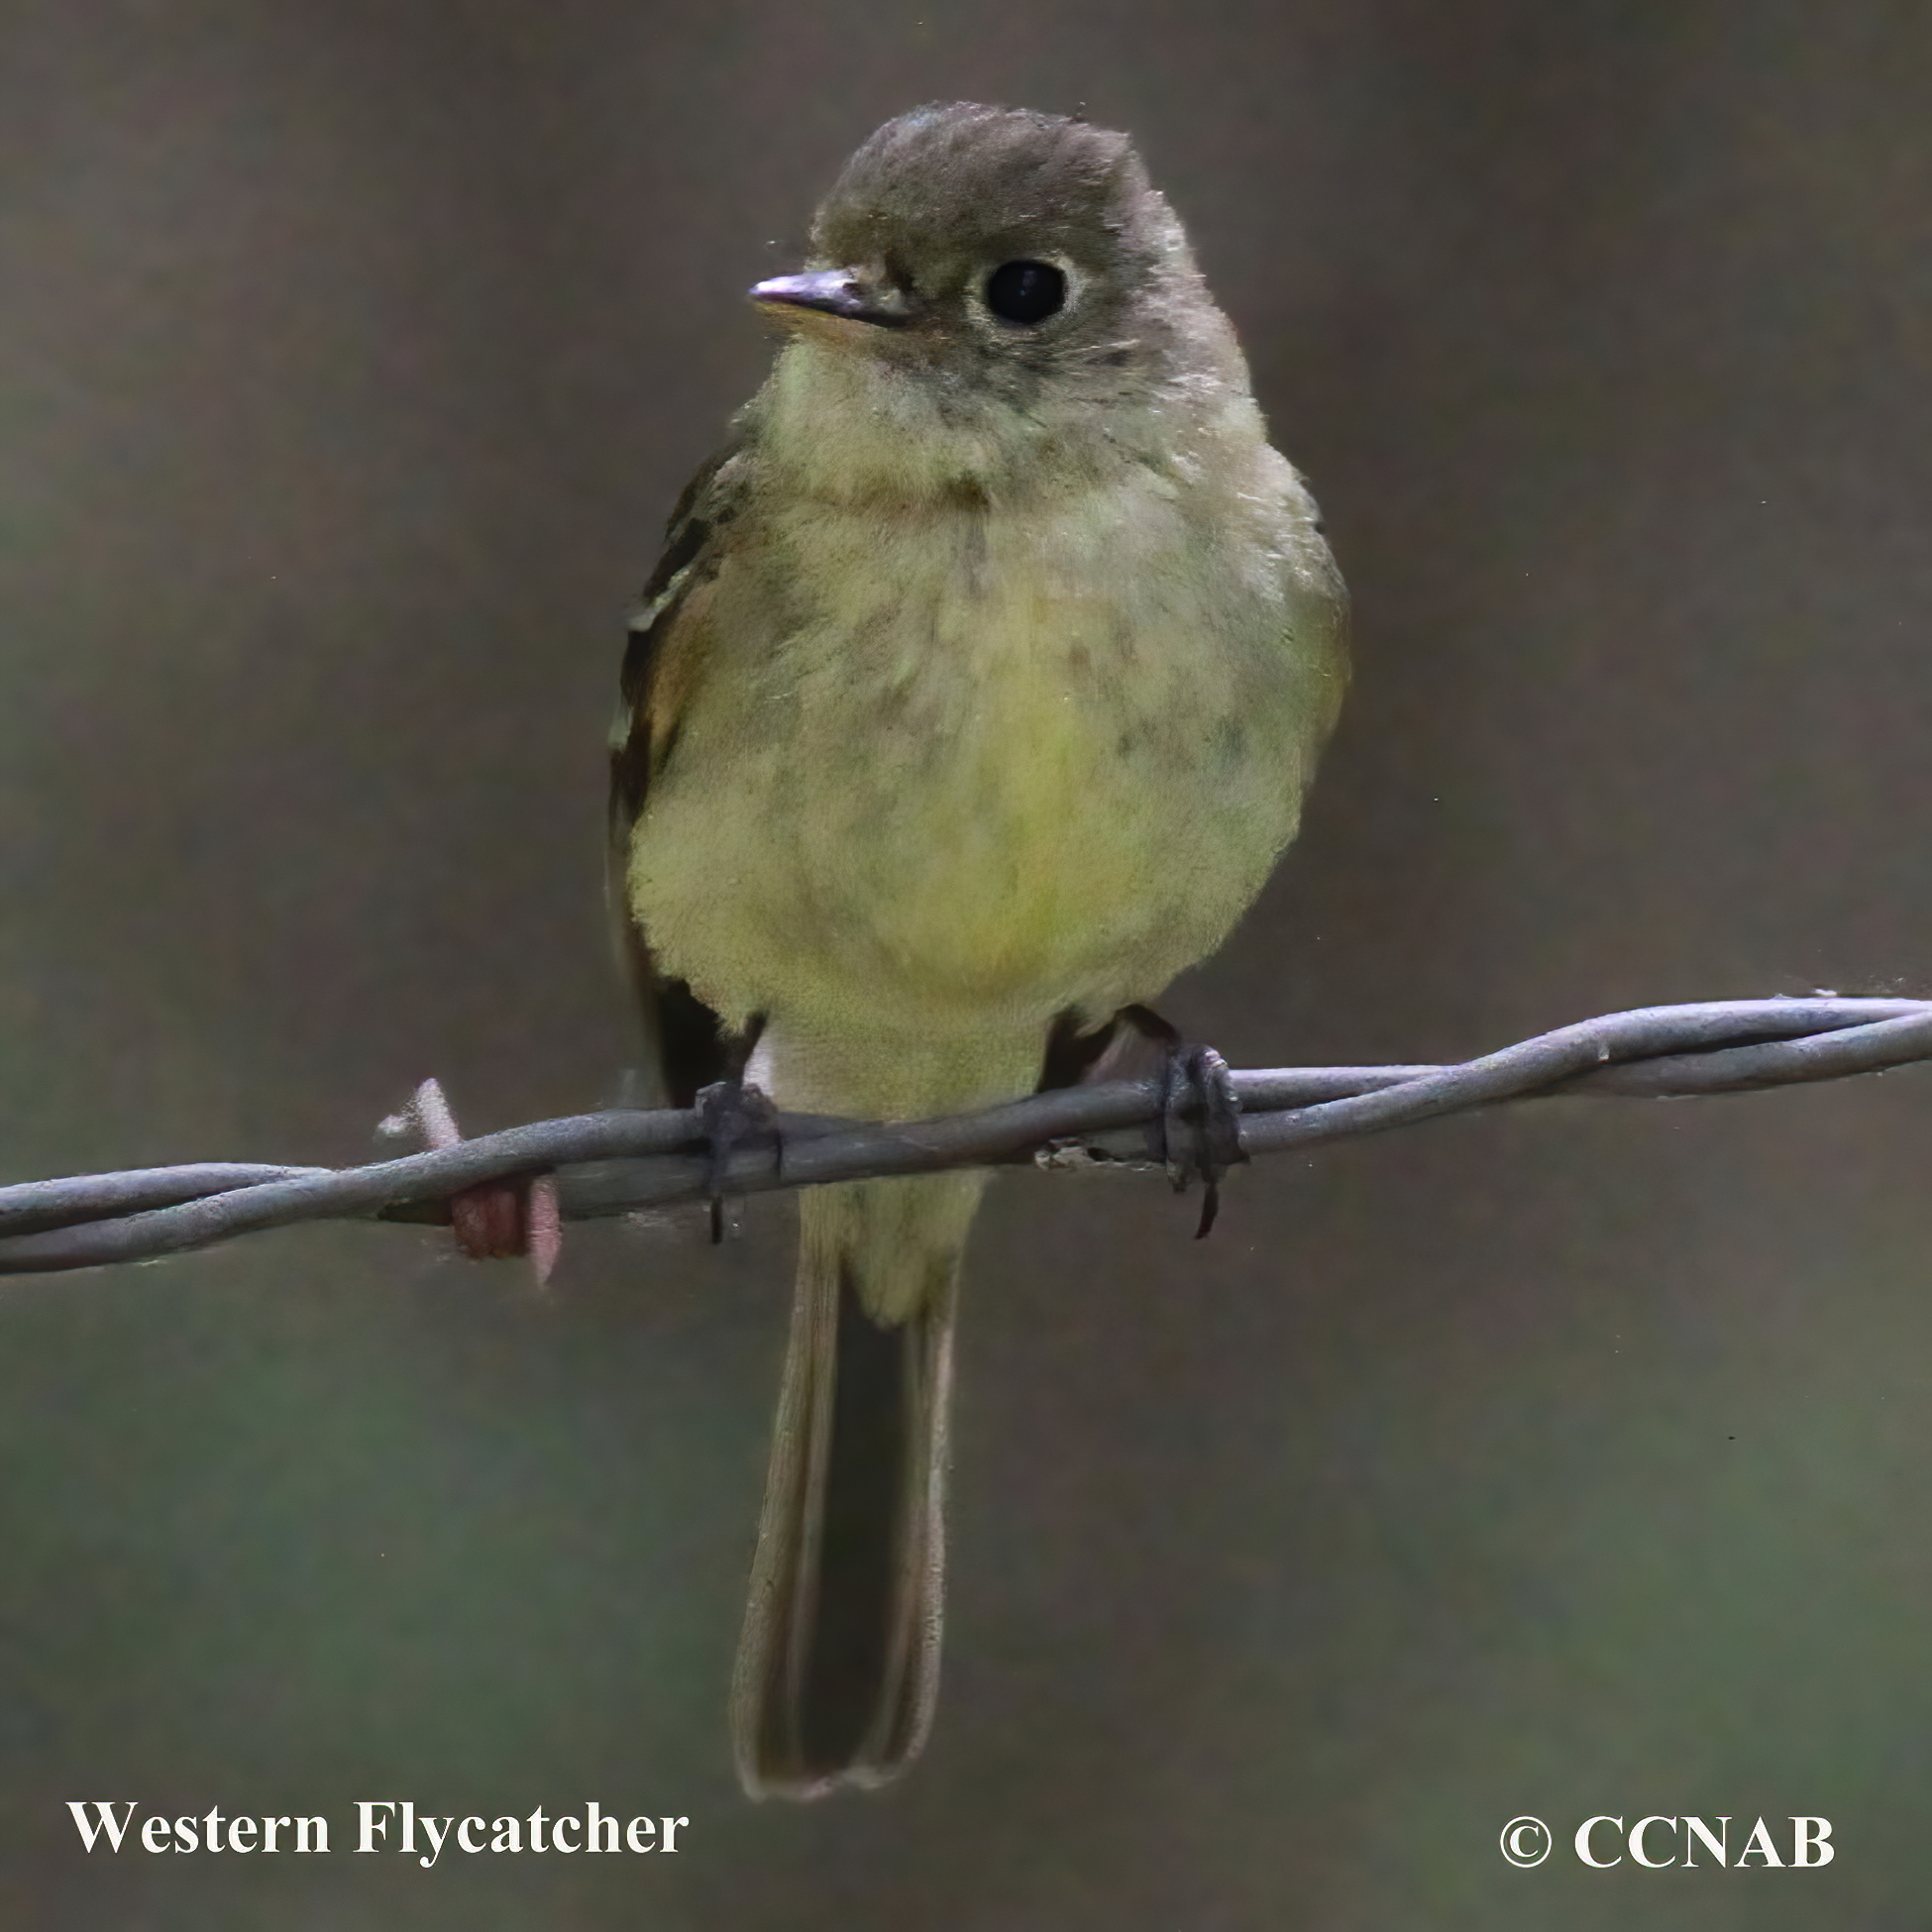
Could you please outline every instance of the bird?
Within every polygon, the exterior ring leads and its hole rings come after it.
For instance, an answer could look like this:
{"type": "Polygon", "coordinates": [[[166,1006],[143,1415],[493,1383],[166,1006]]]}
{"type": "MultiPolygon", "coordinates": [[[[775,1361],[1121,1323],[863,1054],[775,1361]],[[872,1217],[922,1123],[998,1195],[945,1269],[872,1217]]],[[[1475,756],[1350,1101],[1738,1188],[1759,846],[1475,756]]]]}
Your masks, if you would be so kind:
{"type": "MultiPolygon", "coordinates": [[[[895,1122],[967,1112],[1082,1076],[1178,973],[1218,948],[1289,844],[1346,682],[1347,596],[1306,484],[1270,443],[1235,337],[1127,135],[1055,114],[953,101],[903,113],[863,142],[815,213],[806,263],[748,291],[779,339],[771,373],[679,499],[631,627],[611,747],[609,881],[658,1095],[669,1105],[758,1095],[780,1109],[895,1122]]],[[[803,1798],[888,1782],[920,1752],[933,1721],[942,1617],[948,1432],[962,1255],[986,1175],[952,1171],[804,1189],[793,1313],[730,1709],[735,1766],[749,1795],[803,1798]]]]}

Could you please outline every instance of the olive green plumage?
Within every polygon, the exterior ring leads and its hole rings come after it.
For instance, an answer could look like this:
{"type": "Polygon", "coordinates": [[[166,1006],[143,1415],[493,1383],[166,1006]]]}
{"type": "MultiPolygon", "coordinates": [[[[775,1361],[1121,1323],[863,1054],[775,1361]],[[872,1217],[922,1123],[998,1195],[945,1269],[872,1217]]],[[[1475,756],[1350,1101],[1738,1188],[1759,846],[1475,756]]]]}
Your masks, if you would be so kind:
{"type": "MultiPolygon", "coordinates": [[[[638,620],[614,754],[613,872],[646,986],[732,1034],[764,1022],[753,1075],[784,1108],[900,1120],[962,1111],[1031,1091],[1054,1022],[1099,1026],[1219,946],[1287,844],[1344,686],[1345,595],[1301,480],[1269,446],[1233,331],[1207,293],[1177,222],[1122,135],[1043,115],[956,105],[921,109],[886,126],[853,158],[817,216],[808,272],[753,291],[788,334],[772,375],[686,497],[638,620]]],[[[733,1708],[746,1787],[802,1795],[893,1775],[924,1740],[936,1681],[947,1397],[960,1254],[982,1177],[954,1175],[807,1191],[794,1327],[733,1708]]]]}

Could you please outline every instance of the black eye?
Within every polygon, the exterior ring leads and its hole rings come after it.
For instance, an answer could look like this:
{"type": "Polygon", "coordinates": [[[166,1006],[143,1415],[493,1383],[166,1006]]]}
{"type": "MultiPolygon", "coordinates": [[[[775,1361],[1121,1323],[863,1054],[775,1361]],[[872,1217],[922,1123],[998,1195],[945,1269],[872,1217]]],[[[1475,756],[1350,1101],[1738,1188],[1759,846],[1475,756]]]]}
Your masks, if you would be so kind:
{"type": "Polygon", "coordinates": [[[1035,261],[1012,261],[1000,267],[989,277],[984,291],[987,308],[1000,319],[1019,325],[1035,325],[1058,311],[1066,300],[1066,279],[1060,268],[1035,261]]]}

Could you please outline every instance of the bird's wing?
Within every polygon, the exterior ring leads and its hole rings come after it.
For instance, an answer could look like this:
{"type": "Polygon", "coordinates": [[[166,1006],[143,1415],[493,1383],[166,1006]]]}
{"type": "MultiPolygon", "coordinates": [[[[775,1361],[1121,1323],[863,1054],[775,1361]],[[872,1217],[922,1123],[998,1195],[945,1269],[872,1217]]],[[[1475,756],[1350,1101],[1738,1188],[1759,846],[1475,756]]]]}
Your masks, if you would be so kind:
{"type": "Polygon", "coordinates": [[[742,495],[741,436],[735,424],[733,436],[686,486],[668,523],[664,548],[629,626],[630,638],[622,669],[620,698],[612,735],[605,889],[617,946],[634,990],[644,1027],[650,1075],[657,1084],[656,1105],[690,1106],[698,1089],[731,1071],[729,1043],[717,1018],[682,981],[661,975],[629,903],[627,879],[633,833],[655,780],[675,753],[687,698],[708,643],[698,594],[716,575],[742,495]]]}

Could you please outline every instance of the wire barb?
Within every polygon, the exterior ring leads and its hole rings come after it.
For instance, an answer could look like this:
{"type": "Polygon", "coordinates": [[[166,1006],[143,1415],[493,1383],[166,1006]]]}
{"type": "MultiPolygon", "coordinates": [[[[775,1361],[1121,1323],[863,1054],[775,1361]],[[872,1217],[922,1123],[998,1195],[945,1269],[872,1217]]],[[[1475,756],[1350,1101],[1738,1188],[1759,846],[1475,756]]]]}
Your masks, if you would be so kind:
{"type": "MultiPolygon", "coordinates": [[[[0,1274],[49,1273],[141,1260],[202,1247],[260,1230],[326,1218],[448,1224],[452,1197],[484,1184],[554,1174],[558,1217],[578,1221],[708,1200],[720,1182],[732,1194],[973,1165],[1152,1167],[1145,1130],[1169,1103],[1158,1077],[1048,1092],[970,1115],[911,1124],[859,1124],[811,1116],[776,1116],[786,1154],[780,1173],[765,1146],[732,1149],[720,1175],[708,1125],[698,1112],[618,1110],[540,1123],[352,1169],[213,1162],[0,1186],[0,1274]]],[[[1646,1008],[1583,1020],[1461,1064],[1301,1068],[1233,1073],[1244,1156],[1371,1132],[1521,1100],[1562,1096],[1689,1099],[1875,1073],[1932,1057],[1932,1002],[1822,996],[1646,1008]]]]}

